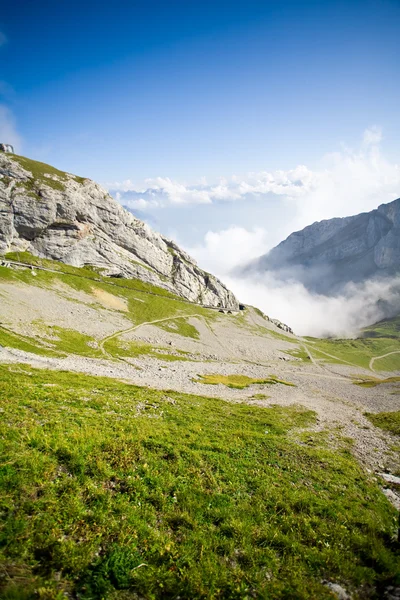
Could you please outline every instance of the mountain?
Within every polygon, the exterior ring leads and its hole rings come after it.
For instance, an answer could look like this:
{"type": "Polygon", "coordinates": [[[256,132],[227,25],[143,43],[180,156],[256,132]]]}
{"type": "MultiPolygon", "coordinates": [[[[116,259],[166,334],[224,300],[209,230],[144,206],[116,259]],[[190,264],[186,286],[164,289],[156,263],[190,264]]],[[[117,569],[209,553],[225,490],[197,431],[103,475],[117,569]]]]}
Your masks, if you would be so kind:
{"type": "MultiPolygon", "coordinates": [[[[368,339],[332,339],[300,338],[256,308],[222,312],[190,302],[147,281],[188,294],[194,286],[204,294],[217,284],[170,242],[155,233],[120,207],[98,185],[26,159],[0,156],[2,164],[0,218],[1,246],[6,255],[0,262],[0,431],[2,459],[0,527],[6,534],[0,557],[0,599],[143,599],[303,598],[396,598],[391,592],[397,584],[398,562],[394,540],[397,535],[400,414],[400,342],[395,321],[375,324],[368,339]],[[148,280],[112,278],[100,271],[148,280]]],[[[221,285],[208,301],[232,301],[230,293],[221,285]]]]}
{"type": "Polygon", "coordinates": [[[244,273],[255,271],[271,271],[283,280],[292,279],[302,282],[309,290],[319,293],[330,294],[338,291],[350,282],[361,282],[377,276],[392,276],[400,271],[400,198],[390,203],[381,205],[373,211],[345,218],[336,218],[317,222],[299,231],[295,232],[268,253],[244,269],[244,273]]]}
{"type": "Polygon", "coordinates": [[[234,295],[216,278],[200,269],[192,258],[178,247],[174,242],[151,230],[149,226],[136,218],[116,202],[106,191],[93,181],[60,171],[51,166],[16,155],[0,152],[0,253],[4,254],[10,251],[27,251],[39,257],[57,260],[78,267],[88,265],[98,268],[104,274],[116,277],[136,278],[169,290],[191,301],[206,305],[237,309],[238,303],[234,295]]]}

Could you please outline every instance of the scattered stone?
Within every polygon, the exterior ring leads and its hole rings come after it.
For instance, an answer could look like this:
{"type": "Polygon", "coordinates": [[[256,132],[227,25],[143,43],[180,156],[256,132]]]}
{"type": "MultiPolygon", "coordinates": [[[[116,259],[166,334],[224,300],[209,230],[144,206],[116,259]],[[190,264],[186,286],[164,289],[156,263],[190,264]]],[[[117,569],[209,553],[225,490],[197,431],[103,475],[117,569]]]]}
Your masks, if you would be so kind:
{"type": "Polygon", "coordinates": [[[400,511],[400,497],[394,492],[390,489],[389,488],[385,488],[381,490],[384,494],[396,509],[400,511]]]}
{"type": "Polygon", "coordinates": [[[400,587],[388,586],[385,590],[383,597],[384,600],[399,600],[400,598],[400,587]]]}
{"type": "Polygon", "coordinates": [[[325,586],[329,588],[338,600],[351,600],[351,597],[342,586],[336,583],[330,582],[323,582],[325,586]]]}
{"type": "Polygon", "coordinates": [[[379,473],[379,476],[389,483],[397,485],[400,485],[400,477],[395,476],[389,473],[379,473]]]}

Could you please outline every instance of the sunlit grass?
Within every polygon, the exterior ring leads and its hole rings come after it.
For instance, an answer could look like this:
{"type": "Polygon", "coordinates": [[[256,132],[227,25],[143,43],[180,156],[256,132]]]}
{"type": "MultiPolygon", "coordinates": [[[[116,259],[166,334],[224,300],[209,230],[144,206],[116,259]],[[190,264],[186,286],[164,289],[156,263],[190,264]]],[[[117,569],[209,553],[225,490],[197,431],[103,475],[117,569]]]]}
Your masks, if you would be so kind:
{"type": "Polygon", "coordinates": [[[371,413],[366,413],[365,415],[374,425],[392,433],[400,436],[400,411],[395,411],[391,412],[371,413]]]}
{"type": "Polygon", "coordinates": [[[277,378],[276,376],[272,375],[266,378],[261,379],[253,378],[243,375],[234,375],[207,374],[205,375],[198,375],[198,379],[196,381],[200,383],[215,385],[221,384],[231,388],[243,389],[255,384],[266,384],[270,385],[281,384],[289,386],[294,386],[294,384],[277,378]]]}
{"type": "Polygon", "coordinates": [[[244,599],[248,598],[295,599],[332,598],[322,580],[338,581],[350,591],[379,590],[398,579],[398,557],[391,539],[396,531],[396,514],[373,480],[366,476],[345,447],[331,451],[320,441],[319,446],[299,445],[293,433],[315,423],[315,414],[298,406],[262,408],[196,396],[140,388],[109,380],[70,373],[38,371],[22,366],[0,367],[1,418],[0,423],[0,572],[0,597],[9,599],[40,598],[59,600],[66,595],[83,599],[120,598],[244,599]]]}

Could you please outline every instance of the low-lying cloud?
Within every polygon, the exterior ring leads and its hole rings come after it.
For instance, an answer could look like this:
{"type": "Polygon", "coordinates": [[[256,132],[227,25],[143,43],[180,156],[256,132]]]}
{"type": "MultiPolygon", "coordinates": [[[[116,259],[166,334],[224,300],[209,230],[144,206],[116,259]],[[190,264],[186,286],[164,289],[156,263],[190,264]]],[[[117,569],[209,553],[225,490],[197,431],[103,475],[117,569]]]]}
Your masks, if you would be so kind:
{"type": "Polygon", "coordinates": [[[339,295],[332,297],[310,293],[302,284],[295,282],[282,282],[275,278],[273,274],[268,273],[255,275],[248,279],[240,279],[236,277],[224,276],[224,281],[242,301],[257,306],[267,314],[291,326],[296,334],[320,337],[330,336],[341,337],[356,337],[362,328],[400,311],[400,277],[386,280],[373,280],[360,284],[348,284],[339,295]]]}
{"type": "Polygon", "coordinates": [[[249,231],[239,227],[235,227],[219,232],[208,232],[202,244],[186,248],[189,253],[196,258],[201,267],[214,273],[235,293],[239,300],[257,307],[272,318],[277,318],[290,326],[298,335],[350,337],[356,336],[362,328],[400,311],[400,277],[388,279],[377,279],[358,284],[350,283],[338,294],[331,296],[313,293],[306,289],[304,285],[295,280],[295,271],[292,280],[281,281],[274,272],[248,272],[247,276],[238,275],[237,265],[246,263],[262,254],[267,247],[267,236],[265,230],[259,228],[249,231]]]}

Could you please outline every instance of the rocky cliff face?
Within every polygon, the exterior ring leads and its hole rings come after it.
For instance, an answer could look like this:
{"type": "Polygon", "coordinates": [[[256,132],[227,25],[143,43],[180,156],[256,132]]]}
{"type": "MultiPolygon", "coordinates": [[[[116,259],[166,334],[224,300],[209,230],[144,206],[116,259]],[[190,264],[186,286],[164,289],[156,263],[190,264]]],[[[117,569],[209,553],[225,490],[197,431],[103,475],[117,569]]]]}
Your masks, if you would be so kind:
{"type": "Polygon", "coordinates": [[[232,309],[238,309],[237,299],[219,280],[201,270],[192,259],[173,242],[154,232],[145,224],[126,211],[96,183],[58,170],[50,166],[25,158],[0,152],[0,254],[12,251],[28,251],[37,256],[61,261],[77,267],[91,265],[100,268],[107,275],[137,278],[172,291],[189,300],[211,306],[221,306],[232,309]]]}
{"type": "Polygon", "coordinates": [[[331,293],[337,291],[350,281],[359,282],[378,276],[389,276],[400,272],[400,198],[390,203],[381,205],[373,211],[346,218],[339,218],[317,222],[298,232],[291,234],[288,238],[247,268],[251,271],[272,271],[282,279],[292,279],[302,282],[308,289],[321,293],[331,293]]]}

